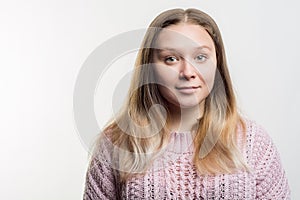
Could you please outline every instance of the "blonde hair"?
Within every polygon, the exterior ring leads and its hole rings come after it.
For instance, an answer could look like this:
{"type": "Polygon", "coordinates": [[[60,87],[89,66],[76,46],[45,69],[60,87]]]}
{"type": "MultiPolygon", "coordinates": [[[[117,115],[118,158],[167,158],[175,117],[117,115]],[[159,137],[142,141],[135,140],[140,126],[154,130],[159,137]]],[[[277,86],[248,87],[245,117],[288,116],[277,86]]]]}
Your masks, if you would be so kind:
{"type": "Polygon", "coordinates": [[[114,120],[110,121],[104,130],[105,135],[109,137],[113,145],[116,147],[113,153],[113,159],[118,169],[121,182],[125,181],[133,175],[145,172],[160,150],[169,143],[169,131],[164,125],[165,119],[170,113],[164,100],[159,92],[157,84],[153,83],[155,76],[151,63],[153,63],[153,47],[156,40],[161,29],[180,23],[190,23],[199,25],[204,27],[213,40],[216,49],[217,65],[214,86],[205,101],[203,116],[198,122],[197,128],[194,140],[194,148],[195,152],[193,160],[197,170],[200,174],[232,173],[237,170],[247,170],[247,166],[237,144],[238,125],[242,126],[244,134],[246,128],[241,116],[238,112],[234,93],[226,61],[224,46],[218,26],[210,16],[203,12],[196,9],[173,9],[164,12],[157,16],[150,25],[145,35],[135,63],[135,69],[131,83],[127,99],[122,109],[114,120]],[[161,105],[164,109],[160,107],[154,105],[161,105]]]}

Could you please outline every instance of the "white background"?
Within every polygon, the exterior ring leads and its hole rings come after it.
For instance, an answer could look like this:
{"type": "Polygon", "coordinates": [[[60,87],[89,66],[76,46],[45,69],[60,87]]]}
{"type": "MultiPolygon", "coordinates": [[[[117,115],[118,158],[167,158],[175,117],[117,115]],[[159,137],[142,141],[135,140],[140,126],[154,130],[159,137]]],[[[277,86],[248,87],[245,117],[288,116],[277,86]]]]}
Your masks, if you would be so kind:
{"type": "MultiPolygon", "coordinates": [[[[300,68],[298,59],[300,41],[299,37],[300,33],[299,22],[300,17],[299,4],[296,0],[266,0],[228,1],[214,0],[205,1],[195,0],[180,0],[124,1],[66,0],[62,1],[54,0],[31,0],[27,1],[0,1],[0,100],[0,131],[1,135],[0,146],[0,199],[25,200],[65,200],[82,199],[85,173],[88,161],[88,153],[77,132],[73,116],[73,93],[75,81],[81,66],[92,51],[103,42],[115,35],[138,28],[146,28],[156,15],[167,9],[179,7],[185,8],[195,7],[206,12],[214,18],[222,32],[233,82],[241,109],[244,113],[265,127],[273,139],[281,155],[282,162],[287,174],[292,192],[293,199],[300,199],[299,183],[300,173],[299,157],[300,119],[298,115],[300,108],[299,80],[300,68]]],[[[101,126],[107,119],[111,110],[95,103],[95,112],[101,126]]],[[[128,70],[135,55],[129,55],[113,65],[115,67],[125,63],[128,70]]],[[[106,96],[97,91],[94,99],[110,101],[109,90],[106,96]]],[[[120,76],[110,72],[106,76],[116,79],[120,76]]]]}

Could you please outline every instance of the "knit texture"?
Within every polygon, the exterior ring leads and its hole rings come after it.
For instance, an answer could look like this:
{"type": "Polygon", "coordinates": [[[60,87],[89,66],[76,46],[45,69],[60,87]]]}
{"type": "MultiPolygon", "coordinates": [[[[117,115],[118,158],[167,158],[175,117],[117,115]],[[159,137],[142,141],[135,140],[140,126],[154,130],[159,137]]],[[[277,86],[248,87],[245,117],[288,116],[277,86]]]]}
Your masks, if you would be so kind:
{"type": "MultiPolygon", "coordinates": [[[[284,199],[290,199],[290,190],[284,169],[282,167],[279,154],[270,137],[266,131],[262,126],[251,120],[245,119],[247,130],[247,140],[246,145],[242,152],[248,164],[252,170],[248,172],[241,171],[233,174],[209,175],[199,175],[195,167],[192,162],[193,153],[194,153],[191,134],[187,133],[171,133],[171,142],[161,156],[155,160],[145,175],[135,176],[122,185],[118,182],[118,177],[113,174],[111,155],[113,146],[108,140],[103,142],[100,151],[101,156],[93,157],[86,174],[86,180],[83,200],[144,199],[203,199],[207,200],[218,199],[242,200],[267,199],[273,200],[284,199]]],[[[242,147],[241,137],[238,144],[242,147]]]]}

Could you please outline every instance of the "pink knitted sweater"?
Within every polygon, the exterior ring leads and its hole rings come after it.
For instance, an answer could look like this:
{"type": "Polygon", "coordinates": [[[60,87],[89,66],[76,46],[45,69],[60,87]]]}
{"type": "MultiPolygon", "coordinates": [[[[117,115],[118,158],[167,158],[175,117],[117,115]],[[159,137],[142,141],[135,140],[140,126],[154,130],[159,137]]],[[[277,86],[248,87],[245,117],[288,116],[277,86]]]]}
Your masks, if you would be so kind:
{"type": "Polygon", "coordinates": [[[113,169],[111,166],[111,143],[108,141],[103,142],[103,147],[101,147],[101,160],[93,158],[87,171],[83,200],[130,199],[224,199],[248,200],[261,199],[290,199],[290,191],[285,173],[282,167],[279,154],[270,137],[263,127],[251,120],[245,119],[247,127],[247,143],[242,152],[252,170],[251,172],[239,172],[232,174],[223,174],[214,176],[210,175],[201,175],[197,174],[196,169],[192,162],[193,152],[192,138],[190,133],[172,133],[172,138],[171,142],[163,156],[159,157],[151,166],[145,175],[139,176],[132,178],[122,185],[118,182],[118,177],[113,175],[113,169]]]}

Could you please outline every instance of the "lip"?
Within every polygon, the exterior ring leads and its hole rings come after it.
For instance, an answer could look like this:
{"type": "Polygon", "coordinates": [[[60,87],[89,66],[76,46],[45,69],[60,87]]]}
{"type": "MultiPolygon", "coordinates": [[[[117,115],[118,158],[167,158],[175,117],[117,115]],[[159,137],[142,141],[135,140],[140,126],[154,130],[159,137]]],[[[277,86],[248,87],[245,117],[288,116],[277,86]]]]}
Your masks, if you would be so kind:
{"type": "Polygon", "coordinates": [[[195,92],[200,88],[202,87],[200,86],[185,86],[181,87],[176,87],[177,90],[181,93],[187,94],[191,94],[195,92]]]}

